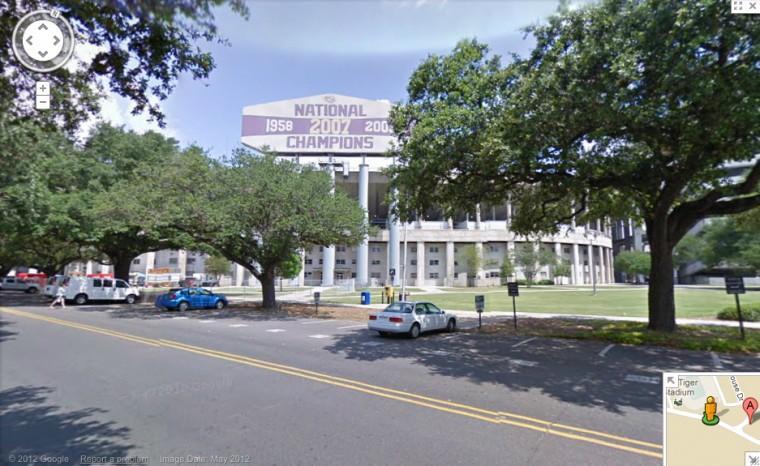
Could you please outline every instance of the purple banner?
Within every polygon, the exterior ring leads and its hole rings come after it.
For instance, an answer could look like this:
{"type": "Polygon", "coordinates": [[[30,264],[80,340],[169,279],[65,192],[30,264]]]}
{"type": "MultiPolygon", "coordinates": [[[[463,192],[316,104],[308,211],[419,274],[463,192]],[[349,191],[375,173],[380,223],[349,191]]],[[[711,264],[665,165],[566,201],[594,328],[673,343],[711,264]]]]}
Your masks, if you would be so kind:
{"type": "Polygon", "coordinates": [[[382,135],[389,136],[394,134],[387,119],[383,118],[297,118],[244,115],[242,123],[242,136],[256,136],[310,134],[319,135],[382,135]]]}

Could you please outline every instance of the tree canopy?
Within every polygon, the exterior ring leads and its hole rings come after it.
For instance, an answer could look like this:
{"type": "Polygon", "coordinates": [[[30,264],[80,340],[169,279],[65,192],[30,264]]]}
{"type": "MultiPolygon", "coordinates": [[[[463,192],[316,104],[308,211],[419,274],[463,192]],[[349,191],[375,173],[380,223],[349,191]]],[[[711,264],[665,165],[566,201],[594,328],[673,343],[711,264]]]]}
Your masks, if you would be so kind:
{"type": "Polygon", "coordinates": [[[477,202],[501,202],[509,196],[518,209],[511,226],[519,234],[552,231],[575,216],[580,224],[604,216],[630,216],[645,223],[653,257],[649,295],[649,328],[670,331],[675,329],[675,305],[673,295],[673,247],[702,218],[739,213],[760,205],[760,161],[754,161],[745,175],[732,180],[723,168],[728,161],[751,161],[760,150],[760,49],[757,42],[760,26],[750,15],[731,15],[730,4],[717,0],[664,1],[654,0],[605,0],[575,10],[566,9],[527,30],[536,44],[529,56],[517,59],[504,69],[498,69],[495,58],[488,59],[486,47],[473,41],[461,42],[448,57],[430,56],[410,78],[408,101],[397,106],[392,113],[394,128],[400,135],[396,167],[391,172],[401,200],[399,207],[409,215],[434,202],[446,210],[469,209],[477,202]],[[477,125],[467,118],[445,117],[478,114],[486,115],[477,125]],[[487,100],[466,99],[482,92],[487,100]],[[487,90],[475,91],[480,84],[487,90]]]}
{"type": "Polygon", "coordinates": [[[278,159],[273,155],[258,155],[246,149],[239,149],[221,163],[200,152],[179,154],[171,169],[158,170],[151,177],[157,185],[156,193],[172,186],[176,193],[168,197],[182,202],[171,202],[155,197],[151,201],[156,211],[162,211],[176,228],[230,260],[243,266],[262,283],[264,308],[272,308],[276,305],[274,281],[278,273],[293,275],[298,273],[292,262],[298,257],[298,265],[300,270],[299,250],[307,249],[314,245],[357,244],[365,237],[367,228],[363,212],[358,202],[339,190],[334,190],[330,176],[319,168],[278,159]],[[182,199],[177,193],[184,193],[182,199]]]}
{"type": "Polygon", "coordinates": [[[214,9],[227,5],[233,12],[247,18],[249,12],[244,0],[172,0],[157,2],[96,2],[84,0],[63,1],[8,0],[0,2],[0,42],[10,44],[14,27],[22,16],[31,11],[57,9],[71,24],[77,39],[77,52],[72,59],[77,66],[66,66],[45,75],[45,79],[51,82],[51,111],[40,113],[35,110],[34,96],[28,91],[41,76],[24,68],[18,63],[9,46],[0,49],[0,118],[21,119],[31,118],[52,127],[73,130],[98,111],[102,90],[107,89],[134,103],[133,113],[146,112],[163,125],[163,116],[160,104],[172,91],[179,76],[186,73],[195,79],[207,78],[215,65],[212,55],[200,47],[204,43],[224,42],[214,22],[214,9]]]}

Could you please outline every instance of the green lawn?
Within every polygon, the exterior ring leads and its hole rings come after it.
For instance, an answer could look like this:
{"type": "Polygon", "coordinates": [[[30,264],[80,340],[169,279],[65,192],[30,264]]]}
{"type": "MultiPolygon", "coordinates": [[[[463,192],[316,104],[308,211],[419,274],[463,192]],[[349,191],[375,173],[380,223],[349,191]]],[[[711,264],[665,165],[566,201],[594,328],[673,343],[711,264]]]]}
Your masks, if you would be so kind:
{"type": "MultiPolygon", "coordinates": [[[[560,287],[536,287],[531,289],[521,288],[520,295],[517,299],[517,310],[521,312],[545,312],[549,313],[624,316],[636,316],[645,317],[647,313],[647,288],[600,288],[594,297],[590,289],[573,289],[565,290],[560,287]]],[[[719,310],[734,305],[733,295],[727,295],[723,289],[694,289],[676,288],[677,317],[706,318],[714,318],[719,310]]],[[[485,288],[479,291],[475,290],[433,294],[417,294],[411,291],[412,299],[428,300],[435,303],[445,309],[464,310],[474,310],[474,295],[479,294],[485,295],[486,311],[512,311],[512,302],[503,289],[485,288]]],[[[760,304],[760,292],[751,291],[740,297],[742,303],[753,303],[760,304]]],[[[356,297],[330,299],[334,302],[359,303],[358,292],[356,297]]],[[[372,303],[380,303],[380,296],[374,293],[372,303]]]]}

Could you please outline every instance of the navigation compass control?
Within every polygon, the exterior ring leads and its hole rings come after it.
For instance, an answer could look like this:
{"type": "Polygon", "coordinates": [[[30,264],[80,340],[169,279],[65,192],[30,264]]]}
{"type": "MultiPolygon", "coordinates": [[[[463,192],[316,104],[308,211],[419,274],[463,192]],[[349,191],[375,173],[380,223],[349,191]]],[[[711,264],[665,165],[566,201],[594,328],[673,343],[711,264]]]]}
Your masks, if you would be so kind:
{"type": "Polygon", "coordinates": [[[33,71],[44,73],[50,72],[63,66],[72,56],[75,41],[73,29],[67,20],[61,16],[57,10],[37,10],[26,15],[18,22],[13,32],[12,43],[14,54],[23,66],[33,71]]]}

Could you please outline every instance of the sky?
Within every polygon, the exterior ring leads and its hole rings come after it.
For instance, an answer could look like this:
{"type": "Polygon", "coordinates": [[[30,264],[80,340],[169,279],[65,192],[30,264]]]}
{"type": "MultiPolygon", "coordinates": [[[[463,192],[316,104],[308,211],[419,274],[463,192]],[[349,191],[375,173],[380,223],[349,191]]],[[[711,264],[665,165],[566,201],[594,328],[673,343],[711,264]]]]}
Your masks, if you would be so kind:
{"type": "MultiPolygon", "coordinates": [[[[557,9],[558,0],[491,0],[487,1],[447,0],[274,0],[249,2],[250,17],[247,21],[226,9],[216,10],[216,20],[220,33],[229,40],[230,45],[199,44],[213,53],[217,66],[208,79],[199,81],[187,76],[181,76],[173,93],[162,105],[168,127],[160,131],[177,139],[184,145],[195,143],[207,149],[215,156],[222,156],[239,146],[242,107],[248,105],[325,93],[335,93],[370,99],[387,99],[395,102],[404,100],[409,76],[429,54],[447,54],[460,39],[474,37],[490,46],[494,53],[507,57],[512,53],[527,54],[533,42],[520,30],[526,26],[542,21],[557,9]]],[[[129,102],[109,94],[103,101],[102,119],[140,132],[158,127],[144,116],[131,116],[129,102]]]]}

